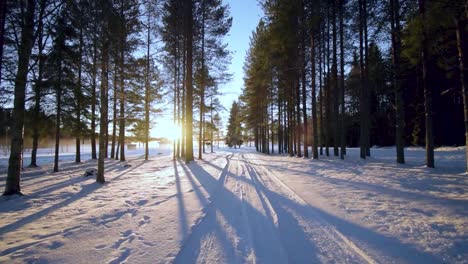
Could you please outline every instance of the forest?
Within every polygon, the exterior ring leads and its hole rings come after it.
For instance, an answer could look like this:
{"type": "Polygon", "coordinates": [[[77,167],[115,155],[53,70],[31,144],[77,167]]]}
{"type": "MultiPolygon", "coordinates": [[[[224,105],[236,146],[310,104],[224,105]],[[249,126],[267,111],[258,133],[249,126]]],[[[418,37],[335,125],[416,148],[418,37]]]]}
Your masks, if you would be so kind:
{"type": "Polygon", "coordinates": [[[364,263],[468,263],[468,99],[467,82],[468,0],[49,0],[0,0],[0,189],[4,190],[0,198],[0,263],[364,263]]]}
{"type": "MultiPolygon", "coordinates": [[[[434,147],[465,145],[468,140],[468,113],[466,52],[467,48],[467,2],[460,0],[377,1],[371,0],[300,1],[266,0],[259,2],[265,14],[250,37],[250,48],[246,56],[243,94],[231,109],[226,140],[230,147],[253,141],[257,150],[264,153],[287,153],[292,156],[317,158],[321,155],[346,157],[346,147],[359,146],[362,160],[370,156],[373,147],[396,146],[396,163],[405,163],[405,146],[425,146],[427,167],[434,167],[434,147]]],[[[59,171],[60,139],[64,137],[76,138],[76,162],[81,162],[80,142],[90,139],[92,158],[98,160],[97,182],[104,182],[104,159],[109,157],[125,162],[125,142],[135,138],[146,144],[145,159],[148,159],[148,147],[155,116],[162,112],[161,103],[172,109],[172,120],[182,131],[181,138],[173,142],[173,158],[182,158],[187,162],[194,160],[194,139],[198,140],[198,159],[202,159],[207,141],[213,147],[214,134],[222,129],[219,86],[230,79],[227,69],[232,56],[222,38],[228,34],[232,23],[228,5],[220,0],[99,0],[23,0],[19,1],[3,1],[0,12],[1,26],[1,121],[0,135],[11,142],[5,195],[20,193],[20,181],[22,153],[26,143],[31,146],[31,166],[37,166],[36,154],[42,138],[55,139],[54,172],[59,171]]]]}
{"type": "MultiPolygon", "coordinates": [[[[184,156],[187,162],[193,160],[193,128],[198,125],[198,140],[213,142],[214,135],[221,127],[220,111],[224,108],[220,104],[218,86],[228,80],[227,66],[230,60],[230,54],[223,39],[230,29],[232,21],[227,5],[220,0],[184,1],[135,0],[99,1],[77,0],[24,0],[18,1],[2,1],[1,12],[1,69],[0,136],[7,138],[10,151],[7,182],[5,195],[20,193],[20,181],[22,154],[26,142],[31,149],[31,163],[25,166],[37,166],[37,152],[41,140],[51,138],[55,141],[54,173],[59,171],[59,152],[61,138],[76,138],[75,162],[81,162],[80,142],[89,139],[91,143],[92,159],[98,159],[97,182],[104,182],[104,158],[110,158],[125,161],[125,142],[134,139],[145,143],[145,159],[148,159],[148,145],[155,117],[162,112],[161,106],[172,109],[173,116],[169,117],[177,126],[182,127],[183,140],[174,141],[174,158],[184,156]]],[[[202,148],[197,157],[202,159],[202,148]]]]}
{"type": "Polygon", "coordinates": [[[245,61],[245,86],[240,101],[248,133],[244,133],[245,137],[254,140],[257,150],[266,153],[274,153],[276,145],[278,153],[287,153],[291,156],[319,158],[322,154],[345,157],[347,146],[359,146],[362,160],[369,156],[373,147],[396,146],[396,162],[405,163],[404,147],[409,146],[424,146],[426,151],[426,165],[434,168],[434,147],[466,145],[468,138],[467,58],[468,46],[467,24],[468,4],[464,0],[410,1],[393,0],[387,1],[362,0],[350,1],[292,1],[272,0],[263,2],[265,16],[259,23],[250,40],[250,48],[245,61]],[[309,155],[309,145],[313,150],[309,155]]]}

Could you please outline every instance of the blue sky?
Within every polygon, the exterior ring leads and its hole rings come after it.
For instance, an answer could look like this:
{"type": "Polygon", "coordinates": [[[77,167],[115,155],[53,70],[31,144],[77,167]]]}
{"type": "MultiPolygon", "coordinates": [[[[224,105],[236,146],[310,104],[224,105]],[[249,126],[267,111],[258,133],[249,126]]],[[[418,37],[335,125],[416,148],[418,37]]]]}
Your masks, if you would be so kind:
{"type": "MultiPolygon", "coordinates": [[[[230,51],[232,52],[232,63],[230,66],[229,70],[233,75],[232,80],[221,87],[221,91],[225,94],[219,98],[228,111],[233,101],[240,95],[243,84],[243,67],[245,55],[248,49],[251,33],[256,27],[263,14],[262,10],[256,0],[223,0],[230,5],[231,16],[233,17],[232,29],[226,39],[226,43],[228,43],[230,51]]],[[[228,113],[224,113],[223,116],[228,116],[228,113]]]]}
{"type": "MultiPolygon", "coordinates": [[[[237,99],[241,92],[243,85],[243,66],[246,53],[249,47],[250,36],[255,29],[259,21],[263,14],[263,12],[256,0],[222,0],[229,5],[231,14],[233,18],[232,27],[229,34],[225,39],[225,43],[228,43],[229,49],[232,53],[232,59],[229,71],[232,75],[232,80],[220,87],[220,92],[224,94],[220,96],[220,101],[227,111],[221,114],[223,118],[223,132],[227,124],[227,119],[229,115],[229,110],[233,101],[237,99]]],[[[168,114],[166,118],[158,118],[153,121],[157,122],[151,132],[151,135],[157,137],[161,136],[166,137],[172,137],[177,128],[173,128],[172,119],[172,114],[168,114]]]]}

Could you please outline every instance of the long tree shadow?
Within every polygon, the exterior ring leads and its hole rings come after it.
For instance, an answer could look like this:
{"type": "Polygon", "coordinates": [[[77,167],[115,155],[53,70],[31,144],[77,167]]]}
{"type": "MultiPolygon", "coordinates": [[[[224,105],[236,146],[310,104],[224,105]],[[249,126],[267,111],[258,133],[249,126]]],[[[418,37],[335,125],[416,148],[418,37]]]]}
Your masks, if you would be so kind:
{"type": "Polygon", "coordinates": [[[178,166],[176,161],[173,161],[174,170],[175,176],[175,180],[177,192],[176,196],[178,201],[178,213],[179,225],[182,235],[182,240],[185,240],[188,234],[187,219],[183,194],[180,178],[178,170],[178,166]]]}
{"type": "MultiPolygon", "coordinates": [[[[400,197],[412,200],[417,200],[452,208],[457,214],[468,215],[468,211],[466,207],[466,200],[454,199],[445,197],[441,197],[419,192],[418,193],[417,188],[412,188],[413,184],[407,184],[406,181],[413,181],[411,180],[402,180],[403,187],[405,186],[410,187],[407,191],[388,187],[362,181],[356,181],[349,179],[343,179],[331,176],[327,176],[317,171],[324,169],[330,169],[327,165],[320,162],[314,162],[313,166],[315,171],[312,175],[309,171],[305,171],[298,169],[286,168],[285,166],[268,164],[262,164],[263,167],[269,168],[275,171],[282,172],[295,173],[302,176],[317,178],[323,181],[327,182],[336,186],[340,186],[348,189],[357,190],[363,190],[383,194],[394,197],[400,197]],[[410,190],[416,190],[413,192],[410,190]]],[[[344,167],[339,169],[344,172],[355,173],[355,170],[349,170],[344,167]]],[[[430,189],[432,185],[438,183],[437,182],[430,182],[431,186],[426,186],[426,189],[430,189]]]]}
{"type": "Polygon", "coordinates": [[[389,256],[402,262],[417,263],[443,263],[443,260],[429,253],[420,250],[410,245],[402,243],[401,241],[396,238],[383,235],[376,232],[368,228],[361,226],[338,217],[320,209],[309,205],[303,205],[282,195],[279,194],[268,189],[263,190],[274,200],[278,201],[287,207],[301,214],[306,218],[316,222],[317,217],[321,218],[334,226],[344,235],[351,238],[355,241],[362,243],[385,256],[389,256]]]}
{"type": "Polygon", "coordinates": [[[101,184],[95,182],[88,184],[83,186],[83,187],[80,191],[69,198],[65,200],[37,212],[24,217],[14,222],[4,226],[0,228],[0,234],[4,235],[5,234],[15,230],[23,226],[33,222],[40,218],[45,216],[52,212],[68,205],[76,201],[85,197],[94,191],[102,186],[101,184]]]}
{"type": "MultiPolygon", "coordinates": [[[[85,177],[81,174],[80,174],[66,180],[42,187],[29,194],[19,197],[14,200],[14,206],[4,206],[0,207],[0,212],[12,212],[17,211],[24,210],[31,207],[30,200],[34,198],[40,197],[60,189],[74,185],[89,180],[94,180],[94,177],[85,177]]],[[[114,167],[118,167],[120,164],[114,164],[106,167],[106,174],[110,173],[114,167]]],[[[94,166],[90,165],[81,168],[82,172],[89,168],[94,166]]],[[[142,165],[140,164],[128,170],[128,172],[142,165]]],[[[5,202],[13,202],[12,200],[6,200],[5,202]]],[[[50,176],[48,176],[46,180],[50,180],[50,176]]],[[[119,170],[120,171],[128,168],[124,168],[119,170]]],[[[111,180],[113,180],[120,177],[116,177],[111,180]]],[[[123,173],[118,176],[124,175],[123,173]]],[[[23,187],[26,188],[27,186],[23,187]]]]}
{"type": "MultiPolygon", "coordinates": [[[[257,186],[266,194],[272,204],[276,203],[294,211],[298,214],[311,221],[317,221],[317,216],[336,227],[344,235],[351,238],[355,241],[363,243],[386,256],[401,260],[402,262],[417,263],[443,263],[442,259],[429,253],[420,250],[410,245],[403,243],[396,238],[383,235],[376,232],[370,229],[345,220],[320,209],[307,204],[303,205],[295,201],[269,189],[260,182],[257,177],[257,172],[249,165],[253,179],[259,183],[257,186]]],[[[278,218],[282,218],[281,206],[274,208],[278,212],[278,218]]],[[[282,234],[287,234],[289,227],[282,230],[282,234]]],[[[294,252],[297,248],[293,248],[288,249],[294,252]]],[[[301,253],[296,251],[296,255],[301,253]]],[[[279,223],[282,220],[278,219],[279,223]]]]}
{"type": "MultiPolygon", "coordinates": [[[[189,237],[190,247],[186,246],[183,247],[176,258],[175,264],[188,259],[187,251],[192,252],[200,252],[202,244],[201,239],[214,233],[218,232],[221,237],[220,239],[224,245],[225,252],[235,252],[233,243],[225,234],[226,225],[220,226],[222,224],[216,218],[218,213],[226,223],[229,228],[232,228],[236,234],[240,237],[240,241],[237,250],[243,252],[246,257],[252,249],[249,248],[248,241],[251,241],[256,251],[256,258],[259,263],[276,263],[285,257],[293,259],[299,259],[292,256],[283,256],[284,252],[276,250],[272,251],[269,247],[273,241],[266,241],[264,230],[271,230],[261,224],[269,223],[265,225],[270,227],[274,225],[270,216],[265,216],[249,203],[243,200],[226,188],[223,184],[226,178],[240,179],[239,175],[235,175],[228,170],[229,166],[229,161],[223,171],[219,180],[217,180],[195,161],[187,166],[189,173],[195,177],[199,183],[203,186],[210,196],[212,203],[207,206],[206,217],[208,219],[195,226],[192,233],[189,237]],[[246,227],[241,220],[242,208],[245,208],[245,213],[248,217],[250,224],[254,223],[257,230],[251,230],[253,237],[250,238],[246,227]]],[[[300,260],[314,263],[319,262],[316,254],[317,251],[313,244],[307,239],[307,236],[297,220],[287,211],[282,211],[281,226],[282,229],[290,229],[295,235],[295,239],[305,242],[302,245],[308,255],[300,260]]],[[[251,185],[255,184],[250,180],[242,179],[251,185]]],[[[296,243],[291,239],[291,245],[296,243]]]]}
{"type": "MultiPolygon", "coordinates": [[[[74,194],[70,197],[62,201],[51,206],[41,210],[37,212],[24,217],[14,222],[4,226],[0,228],[0,234],[4,234],[12,231],[17,229],[38,219],[56,210],[66,206],[76,201],[85,197],[103,185],[95,182],[93,182],[86,185],[82,185],[82,189],[77,193],[74,194]]],[[[125,175],[129,172],[135,169],[144,164],[143,162],[138,165],[133,167],[129,170],[122,173],[110,179],[110,181],[114,181],[125,175]]],[[[79,176],[85,179],[85,177],[79,176]]]]}

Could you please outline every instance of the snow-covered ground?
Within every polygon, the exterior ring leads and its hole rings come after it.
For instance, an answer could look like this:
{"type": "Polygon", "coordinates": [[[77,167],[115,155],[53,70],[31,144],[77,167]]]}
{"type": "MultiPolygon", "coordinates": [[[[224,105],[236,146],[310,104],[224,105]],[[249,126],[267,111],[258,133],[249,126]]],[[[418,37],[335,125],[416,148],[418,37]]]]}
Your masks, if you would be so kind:
{"type": "MultiPolygon", "coordinates": [[[[424,149],[412,148],[406,150],[407,165],[396,165],[394,148],[372,148],[373,157],[364,161],[359,159],[358,149],[348,149],[348,155],[344,161],[334,157],[322,157],[318,160],[259,154],[250,148],[217,150],[189,164],[173,160],[169,148],[152,148],[150,161],[143,161],[141,149],[128,154],[128,162],[106,161],[106,184],[98,185],[93,178],[83,176],[85,169],[96,167],[96,162],[88,159],[81,164],[73,163],[73,159],[62,158],[61,173],[52,173],[51,158],[45,154],[41,168],[25,168],[22,179],[22,189],[26,196],[0,197],[0,263],[266,263],[468,263],[468,177],[464,173],[464,148],[442,148],[436,150],[436,169],[424,167],[424,149]]],[[[6,174],[4,166],[0,171],[0,190],[4,188],[6,174]]]]}

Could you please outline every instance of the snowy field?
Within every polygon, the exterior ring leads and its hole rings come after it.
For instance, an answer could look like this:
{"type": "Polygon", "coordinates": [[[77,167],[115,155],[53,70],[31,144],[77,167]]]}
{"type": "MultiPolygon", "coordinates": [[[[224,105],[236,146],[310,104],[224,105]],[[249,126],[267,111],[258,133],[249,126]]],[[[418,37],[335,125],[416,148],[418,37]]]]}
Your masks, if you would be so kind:
{"type": "MultiPolygon", "coordinates": [[[[97,163],[85,155],[81,164],[74,163],[72,153],[62,155],[60,173],[52,173],[51,155],[44,153],[39,160],[41,168],[26,168],[22,177],[22,190],[26,196],[0,197],[0,263],[468,263],[468,177],[464,173],[464,148],[442,148],[435,150],[436,169],[424,167],[424,149],[406,148],[407,165],[396,165],[394,148],[371,149],[373,157],[364,161],[359,159],[358,149],[349,149],[347,159],[342,161],[334,157],[322,157],[318,160],[259,154],[250,148],[219,150],[187,165],[181,161],[173,161],[169,148],[153,147],[149,161],[143,161],[141,149],[129,152],[125,163],[112,160],[106,160],[106,184],[98,185],[93,178],[82,176],[86,168],[95,168],[97,163]]],[[[0,189],[4,190],[7,157],[0,159],[0,189]]]]}

